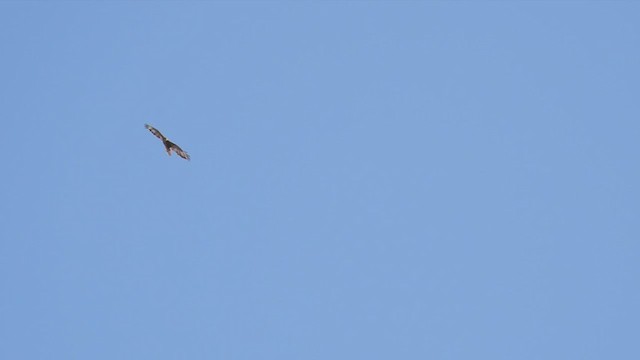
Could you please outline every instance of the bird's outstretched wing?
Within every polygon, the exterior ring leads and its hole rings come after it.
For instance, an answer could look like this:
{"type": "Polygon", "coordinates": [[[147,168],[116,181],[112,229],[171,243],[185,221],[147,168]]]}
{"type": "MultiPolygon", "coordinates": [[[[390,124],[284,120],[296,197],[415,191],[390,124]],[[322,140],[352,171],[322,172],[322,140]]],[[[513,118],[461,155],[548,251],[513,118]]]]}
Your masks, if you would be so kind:
{"type": "Polygon", "coordinates": [[[190,160],[190,157],[188,153],[183,150],[177,145],[171,142],[172,141],[167,141],[169,148],[175,152],[178,155],[183,158],[187,160],[190,160]]]}
{"type": "Polygon", "coordinates": [[[145,124],[145,128],[146,128],[154,135],[163,141],[167,141],[167,138],[158,130],[151,126],[147,124],[145,124]]]}

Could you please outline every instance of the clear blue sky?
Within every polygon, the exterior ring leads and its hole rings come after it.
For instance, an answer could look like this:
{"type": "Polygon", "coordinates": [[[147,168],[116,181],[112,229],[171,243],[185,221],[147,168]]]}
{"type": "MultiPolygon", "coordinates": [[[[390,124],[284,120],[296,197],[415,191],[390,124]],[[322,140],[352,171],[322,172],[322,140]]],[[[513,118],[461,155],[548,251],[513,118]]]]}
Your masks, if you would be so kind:
{"type": "Polygon", "coordinates": [[[639,359],[640,312],[640,170],[640,3],[628,1],[554,2],[341,2],[0,2],[0,114],[3,156],[0,218],[0,359],[339,359],[559,359],[639,359]],[[161,143],[143,127],[150,122],[192,155],[190,162],[165,154],[161,143]]]}

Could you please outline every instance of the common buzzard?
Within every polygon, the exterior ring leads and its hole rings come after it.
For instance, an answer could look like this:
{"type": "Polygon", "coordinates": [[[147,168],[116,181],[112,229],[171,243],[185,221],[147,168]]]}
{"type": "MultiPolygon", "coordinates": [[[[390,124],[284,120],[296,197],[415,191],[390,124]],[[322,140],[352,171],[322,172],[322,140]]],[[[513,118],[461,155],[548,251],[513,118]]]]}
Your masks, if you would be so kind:
{"type": "Polygon", "coordinates": [[[147,128],[151,133],[157,137],[162,141],[169,156],[171,156],[172,149],[176,154],[185,159],[190,161],[190,156],[177,145],[169,140],[159,131],[153,127],[145,123],[145,128],[147,128]]]}

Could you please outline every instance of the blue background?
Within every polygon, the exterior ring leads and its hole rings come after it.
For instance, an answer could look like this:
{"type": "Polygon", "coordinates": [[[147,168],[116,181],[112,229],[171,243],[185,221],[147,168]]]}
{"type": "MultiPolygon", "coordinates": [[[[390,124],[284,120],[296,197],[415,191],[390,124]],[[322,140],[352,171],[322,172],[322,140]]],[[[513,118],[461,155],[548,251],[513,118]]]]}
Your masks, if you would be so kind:
{"type": "Polygon", "coordinates": [[[95,2],[0,2],[0,114],[3,162],[0,183],[0,359],[639,359],[640,249],[638,170],[640,127],[640,3],[633,2],[95,2]],[[165,154],[161,143],[142,126],[151,123],[193,156],[190,162],[165,154]]]}

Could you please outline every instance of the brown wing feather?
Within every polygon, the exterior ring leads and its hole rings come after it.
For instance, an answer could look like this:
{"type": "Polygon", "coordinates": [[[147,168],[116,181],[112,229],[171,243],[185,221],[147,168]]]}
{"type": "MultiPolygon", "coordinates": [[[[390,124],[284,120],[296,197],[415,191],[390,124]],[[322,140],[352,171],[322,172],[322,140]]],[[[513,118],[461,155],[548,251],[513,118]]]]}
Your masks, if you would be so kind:
{"type": "Polygon", "coordinates": [[[158,138],[162,140],[163,142],[167,140],[167,138],[158,130],[151,126],[147,124],[145,124],[145,128],[146,128],[154,135],[158,138]]]}
{"type": "Polygon", "coordinates": [[[190,160],[190,155],[189,157],[188,153],[183,150],[177,145],[171,142],[169,142],[170,149],[172,150],[181,157],[187,160],[190,160]]]}

